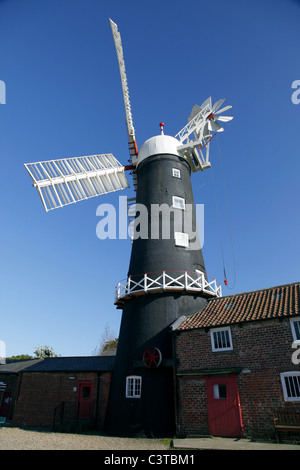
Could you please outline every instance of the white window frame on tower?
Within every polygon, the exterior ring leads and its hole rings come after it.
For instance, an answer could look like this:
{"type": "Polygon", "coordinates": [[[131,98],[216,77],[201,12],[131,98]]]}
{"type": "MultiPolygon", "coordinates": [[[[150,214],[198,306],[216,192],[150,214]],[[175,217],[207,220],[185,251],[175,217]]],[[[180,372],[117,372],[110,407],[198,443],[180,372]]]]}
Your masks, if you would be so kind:
{"type": "Polygon", "coordinates": [[[135,376],[131,375],[133,376],[127,376],[126,379],[126,398],[139,398],[141,397],[142,383],[142,377],[140,376],[135,376]]]}
{"type": "Polygon", "coordinates": [[[181,179],[181,173],[180,169],[174,168],[172,168],[172,175],[173,177],[181,179]]]}
{"type": "Polygon", "coordinates": [[[172,196],[172,207],[183,210],[185,210],[185,199],[181,197],[177,196],[172,196]]]}
{"type": "Polygon", "coordinates": [[[187,233],[181,232],[175,232],[174,235],[175,240],[175,244],[176,246],[188,248],[189,246],[189,236],[187,233]]]}

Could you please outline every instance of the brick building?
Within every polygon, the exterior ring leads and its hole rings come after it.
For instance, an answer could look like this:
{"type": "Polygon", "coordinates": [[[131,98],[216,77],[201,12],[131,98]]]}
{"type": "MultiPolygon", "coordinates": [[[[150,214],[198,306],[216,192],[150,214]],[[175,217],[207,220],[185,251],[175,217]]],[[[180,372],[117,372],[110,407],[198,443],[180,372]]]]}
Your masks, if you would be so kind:
{"type": "MultiPolygon", "coordinates": [[[[177,436],[194,434],[241,437],[274,438],[273,420],[277,409],[300,411],[300,348],[295,341],[300,341],[300,313],[299,308],[300,282],[210,300],[205,308],[193,316],[176,320],[170,327],[173,334],[175,387],[176,431],[177,436]]],[[[112,374],[115,360],[115,356],[93,356],[89,357],[62,357],[30,360],[0,365],[0,416],[6,416],[13,426],[26,427],[49,427],[68,431],[92,429],[103,431],[112,374]]]]}
{"type": "Polygon", "coordinates": [[[40,361],[40,359],[36,359],[32,360],[25,360],[11,361],[5,364],[0,364],[0,385],[1,383],[0,392],[0,417],[5,417],[7,421],[12,422],[13,415],[15,402],[19,392],[20,380],[21,375],[22,371],[40,361]]]}
{"type": "Polygon", "coordinates": [[[93,429],[103,429],[110,384],[115,356],[92,356],[90,357],[56,357],[8,363],[0,366],[0,382],[5,385],[1,402],[0,415],[6,417],[13,426],[26,427],[45,427],[71,431],[93,429]]]}
{"type": "Polygon", "coordinates": [[[185,319],[175,331],[174,343],[177,361],[176,371],[177,389],[177,433],[182,435],[191,434],[207,434],[223,436],[237,436],[274,437],[273,419],[277,409],[292,409],[300,411],[300,351],[294,341],[300,340],[299,283],[287,285],[213,299],[202,311],[191,317],[185,319]]]}

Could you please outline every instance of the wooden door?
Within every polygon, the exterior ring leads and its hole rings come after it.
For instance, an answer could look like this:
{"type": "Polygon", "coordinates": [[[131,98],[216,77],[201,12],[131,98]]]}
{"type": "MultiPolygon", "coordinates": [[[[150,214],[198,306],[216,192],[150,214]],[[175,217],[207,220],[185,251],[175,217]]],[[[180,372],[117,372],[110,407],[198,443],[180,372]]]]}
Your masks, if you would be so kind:
{"type": "Polygon", "coordinates": [[[78,418],[81,419],[88,419],[92,418],[92,383],[90,382],[79,382],[78,385],[78,395],[77,402],[78,418]]]}
{"type": "Polygon", "coordinates": [[[207,397],[209,428],[210,434],[215,436],[230,437],[242,437],[243,433],[242,417],[236,376],[228,376],[224,377],[211,377],[206,379],[207,397]]]}

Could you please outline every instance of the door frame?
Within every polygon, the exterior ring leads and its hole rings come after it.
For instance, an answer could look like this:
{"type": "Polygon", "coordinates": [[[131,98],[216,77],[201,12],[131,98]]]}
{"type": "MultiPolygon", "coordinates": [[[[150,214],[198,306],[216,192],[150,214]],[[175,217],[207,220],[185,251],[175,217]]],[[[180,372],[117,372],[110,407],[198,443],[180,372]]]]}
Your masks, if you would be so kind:
{"type": "Polygon", "coordinates": [[[228,375],[210,376],[206,377],[207,406],[208,418],[209,434],[224,437],[243,437],[243,425],[240,400],[238,389],[237,376],[232,374],[228,375]],[[214,389],[214,385],[225,385],[226,389],[223,389],[223,393],[227,395],[217,397],[213,395],[222,389],[214,389]]]}
{"type": "Polygon", "coordinates": [[[91,419],[93,415],[93,385],[92,381],[81,381],[76,385],[78,386],[77,397],[77,419],[91,419]],[[86,416],[82,417],[81,414],[81,403],[84,403],[89,405],[89,416],[86,416]],[[82,399],[85,398],[81,396],[83,387],[88,387],[90,388],[90,392],[89,397],[86,398],[88,399],[82,399]]]}

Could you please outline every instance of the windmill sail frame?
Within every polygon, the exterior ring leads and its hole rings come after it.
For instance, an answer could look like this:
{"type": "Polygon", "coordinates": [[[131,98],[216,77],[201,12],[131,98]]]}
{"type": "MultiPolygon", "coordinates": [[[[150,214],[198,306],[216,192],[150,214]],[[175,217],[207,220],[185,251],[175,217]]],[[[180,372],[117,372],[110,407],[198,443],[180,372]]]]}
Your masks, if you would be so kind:
{"type": "Polygon", "coordinates": [[[136,162],[138,151],[135,135],[135,130],[133,125],[133,121],[129,96],[129,91],[126,72],[125,65],[122,42],[120,33],[119,33],[117,24],[110,19],[109,19],[111,27],[116,50],[119,67],[120,74],[125,108],[127,129],[128,137],[129,148],[131,160],[133,165],[136,165],[136,162]]]}
{"type": "Polygon", "coordinates": [[[36,187],[45,209],[47,211],[93,197],[112,192],[128,188],[129,184],[125,175],[125,167],[111,154],[103,154],[99,155],[94,155],[61,159],[30,163],[24,164],[33,181],[33,186],[36,187]]]}

